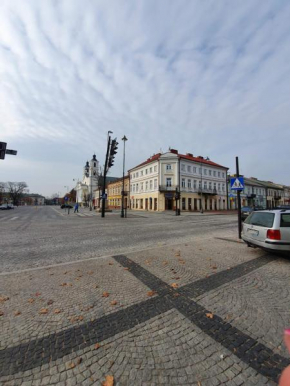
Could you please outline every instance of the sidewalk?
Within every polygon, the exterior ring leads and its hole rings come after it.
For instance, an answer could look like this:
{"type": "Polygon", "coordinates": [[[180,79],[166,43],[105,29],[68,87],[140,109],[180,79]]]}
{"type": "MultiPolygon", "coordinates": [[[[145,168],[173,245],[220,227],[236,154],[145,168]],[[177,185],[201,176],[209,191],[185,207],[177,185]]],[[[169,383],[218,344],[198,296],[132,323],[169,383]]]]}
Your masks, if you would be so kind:
{"type": "Polygon", "coordinates": [[[215,385],[275,385],[279,374],[288,361],[283,343],[283,329],[289,321],[289,312],[277,312],[278,308],[290,303],[290,293],[286,290],[290,271],[290,264],[284,264],[284,260],[266,256],[264,252],[246,248],[244,244],[234,238],[229,241],[213,238],[173,247],[161,246],[151,250],[54,266],[1,276],[1,321],[0,382],[4,385],[102,385],[107,376],[112,376],[116,385],[194,385],[198,386],[215,385]],[[275,282],[268,278],[280,278],[275,282]]]}

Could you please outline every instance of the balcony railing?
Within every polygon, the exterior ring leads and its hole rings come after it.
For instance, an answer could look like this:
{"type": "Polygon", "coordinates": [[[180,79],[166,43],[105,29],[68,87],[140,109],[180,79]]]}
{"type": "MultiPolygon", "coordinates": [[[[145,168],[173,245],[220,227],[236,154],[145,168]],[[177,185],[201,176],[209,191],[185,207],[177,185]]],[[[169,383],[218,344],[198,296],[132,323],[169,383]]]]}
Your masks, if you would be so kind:
{"type": "Polygon", "coordinates": [[[198,194],[207,194],[216,195],[218,194],[217,189],[205,188],[198,188],[198,194]]]}
{"type": "Polygon", "coordinates": [[[159,191],[162,192],[166,192],[171,191],[169,192],[176,191],[176,188],[179,192],[179,186],[177,185],[173,185],[169,186],[165,185],[160,185],[159,187],[159,191]]]}

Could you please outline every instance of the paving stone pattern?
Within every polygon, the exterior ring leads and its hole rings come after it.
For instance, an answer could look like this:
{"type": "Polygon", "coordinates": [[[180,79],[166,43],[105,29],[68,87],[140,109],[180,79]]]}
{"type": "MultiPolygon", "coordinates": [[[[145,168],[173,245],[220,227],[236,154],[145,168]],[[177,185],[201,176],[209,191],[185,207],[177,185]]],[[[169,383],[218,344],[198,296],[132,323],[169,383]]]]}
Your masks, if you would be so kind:
{"type": "Polygon", "coordinates": [[[188,295],[196,296],[216,288],[228,282],[238,278],[272,261],[270,257],[265,256],[241,264],[233,268],[177,289],[174,289],[161,280],[124,255],[114,256],[116,261],[127,269],[134,276],[149,288],[159,294],[157,296],[91,322],[50,335],[41,339],[33,340],[28,343],[8,348],[0,352],[1,376],[24,372],[43,365],[90,346],[95,342],[102,342],[120,333],[128,330],[174,308],[182,314],[210,337],[221,344],[248,365],[267,378],[276,381],[281,371],[288,363],[287,359],[273,352],[267,347],[231,325],[216,315],[211,319],[206,316],[209,311],[189,298],[188,295]]]}

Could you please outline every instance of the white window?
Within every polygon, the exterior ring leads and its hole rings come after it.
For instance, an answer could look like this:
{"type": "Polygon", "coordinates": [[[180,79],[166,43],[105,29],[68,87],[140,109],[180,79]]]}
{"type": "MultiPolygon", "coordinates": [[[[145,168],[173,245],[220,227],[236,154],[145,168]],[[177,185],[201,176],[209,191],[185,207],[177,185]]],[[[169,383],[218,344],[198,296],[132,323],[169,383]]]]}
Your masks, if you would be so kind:
{"type": "Polygon", "coordinates": [[[214,190],[216,190],[216,183],[214,183],[214,190]]]}
{"type": "Polygon", "coordinates": [[[191,166],[189,164],[187,167],[187,172],[190,173],[191,171],[191,166]]]}
{"type": "Polygon", "coordinates": [[[153,188],[153,180],[150,180],[150,190],[154,189],[153,188]]]}
{"type": "Polygon", "coordinates": [[[157,165],[155,165],[154,168],[154,172],[157,172],[157,165]]]}
{"type": "Polygon", "coordinates": [[[139,184],[137,182],[136,187],[136,192],[140,191],[139,190],[139,184]]]}
{"type": "Polygon", "coordinates": [[[212,182],[209,182],[209,189],[212,189],[212,182]]]}
{"type": "Polygon", "coordinates": [[[145,169],[145,173],[147,176],[148,173],[148,169],[145,169]]]}
{"type": "Polygon", "coordinates": [[[146,181],[145,186],[145,190],[148,191],[148,181],[146,181]]]}
{"type": "Polygon", "coordinates": [[[212,171],[210,169],[209,171],[209,176],[213,175],[212,174],[212,171]]]}
{"type": "Polygon", "coordinates": [[[225,184],[223,184],[222,186],[222,190],[224,193],[225,189],[225,184]]]}
{"type": "Polygon", "coordinates": [[[201,184],[201,180],[199,180],[199,187],[200,189],[202,185],[201,184]]]}
{"type": "Polygon", "coordinates": [[[196,190],[197,182],[195,179],[193,185],[196,190]]]}
{"type": "Polygon", "coordinates": [[[218,177],[220,177],[220,172],[218,172],[218,177]]]}
{"type": "Polygon", "coordinates": [[[220,182],[218,185],[218,191],[220,191],[220,182]]]}
{"type": "Polygon", "coordinates": [[[153,168],[151,166],[150,168],[150,173],[154,172],[153,171],[153,168]]]}
{"type": "Polygon", "coordinates": [[[135,192],[135,184],[133,184],[133,192],[135,192]]]}
{"type": "Polygon", "coordinates": [[[143,176],[143,169],[140,173],[141,176],[143,176]]]}
{"type": "Polygon", "coordinates": [[[184,171],[185,171],[185,165],[183,164],[181,164],[181,170],[184,171]]]}
{"type": "Polygon", "coordinates": [[[222,175],[223,179],[225,177],[225,173],[223,171],[222,175]]]}
{"type": "Polygon", "coordinates": [[[173,179],[169,178],[166,178],[166,185],[167,187],[171,187],[172,186],[171,181],[173,179]]]}
{"type": "Polygon", "coordinates": [[[157,179],[154,179],[154,189],[157,189],[157,179]]]}
{"type": "Polygon", "coordinates": [[[188,179],[187,183],[189,184],[187,184],[188,188],[191,188],[191,179],[188,179]]]}
{"type": "Polygon", "coordinates": [[[182,178],[182,186],[184,189],[185,185],[185,178],[182,178]]]}
{"type": "Polygon", "coordinates": [[[204,175],[207,175],[207,169],[204,169],[204,175]]]}
{"type": "Polygon", "coordinates": [[[141,192],[142,192],[144,187],[144,183],[142,182],[141,181],[140,188],[141,192]]]}
{"type": "Polygon", "coordinates": [[[213,176],[216,177],[216,171],[213,171],[213,176]]]}
{"type": "Polygon", "coordinates": [[[204,181],[204,188],[207,189],[207,181],[204,181]]]}
{"type": "Polygon", "coordinates": [[[135,179],[135,173],[133,173],[133,179],[135,179]]]}
{"type": "Polygon", "coordinates": [[[197,168],[195,167],[193,167],[193,173],[196,173],[197,168]]]}
{"type": "Polygon", "coordinates": [[[166,170],[171,170],[172,169],[171,164],[167,164],[166,166],[166,170]]]}
{"type": "Polygon", "coordinates": [[[139,174],[140,173],[136,172],[136,178],[138,178],[139,174]]]}

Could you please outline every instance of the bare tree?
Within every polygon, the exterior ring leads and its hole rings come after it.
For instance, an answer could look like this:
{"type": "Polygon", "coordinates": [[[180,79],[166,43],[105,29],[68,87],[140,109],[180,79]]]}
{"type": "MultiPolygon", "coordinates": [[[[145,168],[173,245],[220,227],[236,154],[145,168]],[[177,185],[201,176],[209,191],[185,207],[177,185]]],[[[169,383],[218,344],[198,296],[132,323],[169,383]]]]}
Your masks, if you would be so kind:
{"type": "Polygon", "coordinates": [[[27,188],[27,186],[26,182],[8,182],[4,185],[6,186],[6,190],[9,196],[13,203],[13,205],[18,205],[19,202],[22,197],[23,194],[27,188]]]}
{"type": "Polygon", "coordinates": [[[1,182],[0,183],[0,204],[4,201],[5,191],[5,183],[1,182]]]}

